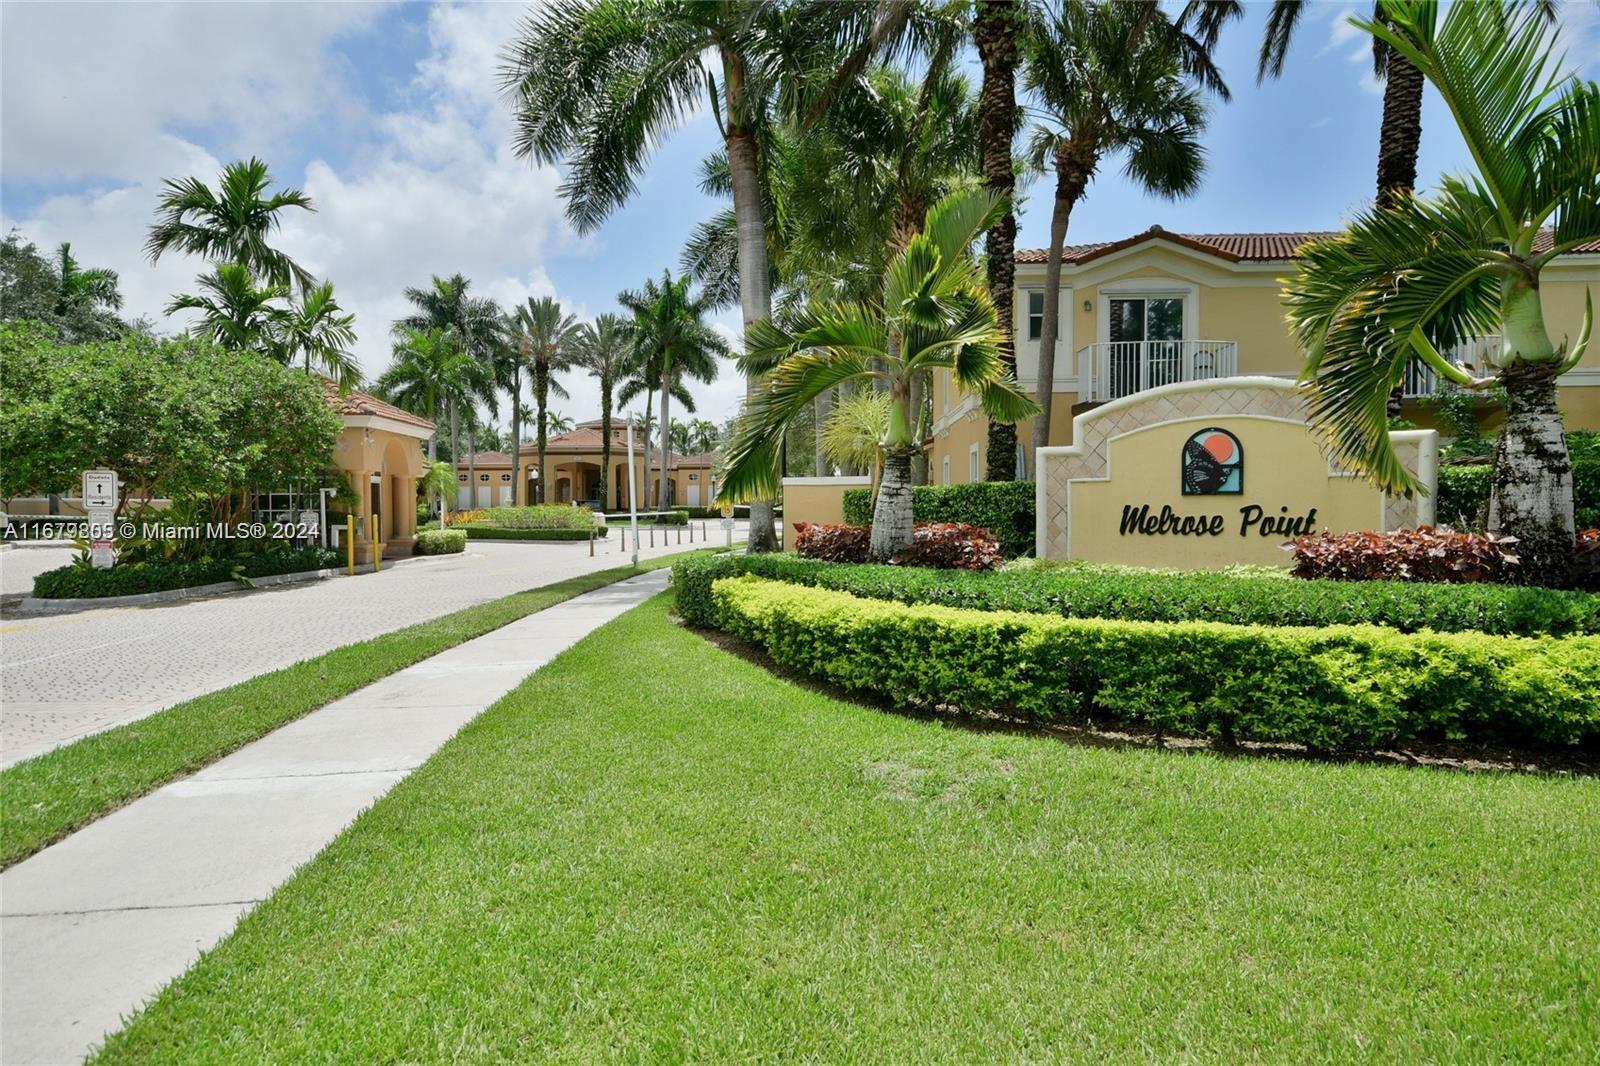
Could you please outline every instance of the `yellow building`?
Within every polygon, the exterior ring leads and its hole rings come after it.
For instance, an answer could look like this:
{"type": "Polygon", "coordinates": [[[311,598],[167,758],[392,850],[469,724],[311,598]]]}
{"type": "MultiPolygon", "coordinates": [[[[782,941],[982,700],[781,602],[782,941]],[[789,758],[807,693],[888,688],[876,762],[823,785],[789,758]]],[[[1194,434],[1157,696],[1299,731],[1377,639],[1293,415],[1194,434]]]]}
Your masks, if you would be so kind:
{"type": "MultiPolygon", "coordinates": [[[[572,431],[548,439],[545,466],[550,488],[545,497],[547,503],[585,503],[605,512],[628,508],[628,454],[626,425],[614,421],[611,432],[611,474],[604,501],[599,499],[599,485],[605,458],[600,420],[579,423],[572,431]]],[[[464,456],[457,464],[458,509],[531,503],[539,475],[536,443],[524,441],[520,450],[520,477],[513,473],[511,456],[503,452],[480,453],[470,460],[464,456]]],[[[636,426],[633,453],[634,478],[643,508],[694,507],[712,506],[717,488],[715,473],[717,454],[712,452],[686,456],[668,452],[669,477],[666,502],[659,501],[659,452],[653,448],[647,457],[636,426]]]]}
{"type": "MultiPolygon", "coordinates": [[[[1073,416],[1098,404],[1175,382],[1245,374],[1294,378],[1303,358],[1285,323],[1280,281],[1295,270],[1295,249],[1328,233],[1180,234],[1154,228],[1116,243],[1068,246],[1064,256],[1050,445],[1071,444],[1073,416]]],[[[943,370],[933,382],[929,477],[935,485],[982,480],[987,467],[986,419],[974,397],[961,395],[943,370]]],[[[1579,333],[1586,287],[1600,289],[1599,243],[1556,259],[1542,274],[1542,294],[1550,333],[1558,343],[1579,333]]],[[[1014,314],[1019,380],[1032,391],[1037,382],[1040,329],[1044,310],[1045,250],[1018,251],[1014,314]]],[[[1600,429],[1600,347],[1597,343],[1578,366],[1562,378],[1558,399],[1569,428],[1600,429]]],[[[1432,373],[1414,364],[1405,379],[1406,418],[1429,425],[1428,412],[1416,402],[1435,391],[1432,373]]],[[[1482,365],[1482,352],[1498,338],[1480,338],[1446,354],[1464,365],[1482,365]]],[[[1032,420],[1019,425],[1018,436],[1027,454],[1032,420]]],[[[1025,453],[1026,474],[1033,476],[1033,458],[1025,453]]]]}
{"type": "Polygon", "coordinates": [[[433,432],[436,424],[356,389],[341,395],[333,381],[324,379],[329,402],[340,413],[343,424],[333,455],[334,464],[349,476],[352,489],[362,499],[356,538],[357,562],[371,562],[375,539],[386,558],[410,556],[416,535],[417,482],[428,469],[422,445],[433,432]]]}

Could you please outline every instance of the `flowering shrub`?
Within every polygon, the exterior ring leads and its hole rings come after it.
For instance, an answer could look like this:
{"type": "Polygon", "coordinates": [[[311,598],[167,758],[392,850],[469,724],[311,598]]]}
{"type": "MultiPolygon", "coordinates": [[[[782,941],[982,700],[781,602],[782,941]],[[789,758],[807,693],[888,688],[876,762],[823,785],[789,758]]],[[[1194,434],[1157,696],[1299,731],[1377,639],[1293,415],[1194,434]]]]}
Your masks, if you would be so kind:
{"type": "Polygon", "coordinates": [[[467,510],[447,512],[446,521],[447,526],[456,526],[472,524],[482,522],[485,518],[487,513],[485,509],[479,508],[467,510]]]}
{"type": "Polygon", "coordinates": [[[1516,538],[1463,533],[1444,527],[1423,526],[1413,529],[1385,532],[1324,533],[1296,538],[1284,547],[1293,551],[1296,561],[1293,572],[1297,577],[1354,580],[1384,579],[1414,581],[1461,582],[1497,581],[1506,578],[1509,567],[1518,564],[1518,557],[1510,551],[1516,538]]]}
{"type": "MultiPolygon", "coordinates": [[[[890,560],[898,565],[950,569],[986,570],[996,568],[1003,560],[998,539],[989,530],[962,523],[923,523],[913,529],[913,544],[890,560]]],[[[872,527],[796,522],[795,550],[802,557],[842,563],[863,563],[868,557],[872,527]]]]}

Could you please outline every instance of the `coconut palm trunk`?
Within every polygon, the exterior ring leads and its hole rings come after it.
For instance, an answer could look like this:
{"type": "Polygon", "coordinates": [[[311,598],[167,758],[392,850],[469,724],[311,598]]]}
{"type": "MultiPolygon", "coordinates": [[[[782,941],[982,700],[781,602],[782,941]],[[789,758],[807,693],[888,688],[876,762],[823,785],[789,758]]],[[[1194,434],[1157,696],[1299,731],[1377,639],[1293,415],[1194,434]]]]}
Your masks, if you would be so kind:
{"type": "Polygon", "coordinates": [[[602,510],[610,508],[612,495],[612,398],[610,384],[607,380],[601,387],[602,469],[598,487],[598,493],[602,510]]]}
{"type": "MultiPolygon", "coordinates": [[[[1016,126],[1015,73],[1018,55],[1015,5],[1008,0],[979,0],[972,30],[983,71],[980,95],[980,146],[984,187],[1005,200],[1005,208],[986,236],[986,261],[988,285],[1004,336],[1000,348],[1001,363],[1014,376],[1016,367],[1013,318],[1015,266],[1014,255],[1017,227],[1011,201],[1015,183],[1012,143],[1016,126]]],[[[987,480],[998,481],[1015,480],[1016,425],[990,419],[987,436],[987,480]]]]}
{"type": "Polygon", "coordinates": [[[898,378],[890,387],[890,422],[885,441],[882,477],[877,489],[869,554],[874,561],[886,562],[912,543],[914,521],[912,468],[913,456],[919,449],[914,437],[914,425],[909,382],[898,378]]]}
{"type": "Polygon", "coordinates": [[[512,498],[513,505],[517,504],[522,491],[521,478],[520,448],[522,424],[521,417],[520,365],[512,373],[511,447],[512,483],[513,487],[512,498]]]}
{"type": "Polygon", "coordinates": [[[451,463],[454,468],[459,462],[459,421],[456,400],[452,398],[449,402],[448,408],[451,439],[451,463]]]}
{"type": "Polygon", "coordinates": [[[467,423],[468,437],[468,461],[469,509],[475,509],[480,506],[480,492],[476,469],[476,408],[468,411],[467,423]]]}
{"type": "MultiPolygon", "coordinates": [[[[771,318],[771,294],[758,147],[754,132],[748,124],[747,78],[743,58],[730,50],[724,50],[724,83],[727,123],[725,138],[736,221],[741,317],[745,337],[753,324],[771,318]]],[[[767,552],[777,549],[774,502],[769,499],[751,502],[747,543],[749,552],[767,552]]],[[[751,373],[747,379],[747,405],[753,405],[762,395],[766,379],[763,373],[751,373]]]]}

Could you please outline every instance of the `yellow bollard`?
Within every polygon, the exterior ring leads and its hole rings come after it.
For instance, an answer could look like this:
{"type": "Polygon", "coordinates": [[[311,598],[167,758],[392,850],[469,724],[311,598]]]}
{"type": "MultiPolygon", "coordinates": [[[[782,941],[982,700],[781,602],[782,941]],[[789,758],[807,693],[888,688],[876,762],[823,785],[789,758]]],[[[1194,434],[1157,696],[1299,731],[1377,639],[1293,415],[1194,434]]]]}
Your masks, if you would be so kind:
{"type": "Polygon", "coordinates": [[[346,540],[348,571],[350,576],[354,576],[356,572],[355,553],[355,520],[353,516],[347,516],[345,542],[346,540]]]}
{"type": "Polygon", "coordinates": [[[371,539],[373,555],[373,573],[381,571],[381,546],[378,539],[378,513],[374,512],[371,517],[371,539]]]}

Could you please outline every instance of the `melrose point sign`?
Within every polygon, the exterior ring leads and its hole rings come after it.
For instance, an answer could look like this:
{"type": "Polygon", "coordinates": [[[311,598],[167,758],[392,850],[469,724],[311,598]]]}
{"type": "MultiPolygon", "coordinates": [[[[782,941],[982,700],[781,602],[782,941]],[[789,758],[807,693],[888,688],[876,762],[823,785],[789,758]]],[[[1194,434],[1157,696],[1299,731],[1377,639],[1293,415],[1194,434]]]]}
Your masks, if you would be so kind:
{"type": "Polygon", "coordinates": [[[1361,477],[1328,460],[1306,419],[1304,391],[1292,381],[1263,377],[1236,377],[1170,385],[1109,402],[1075,417],[1072,446],[1038,449],[1036,470],[1038,554],[1044,558],[1074,558],[1149,566],[1214,567],[1246,563],[1286,566],[1292,561],[1278,546],[1294,537],[1326,530],[1396,529],[1432,521],[1438,435],[1432,430],[1393,432],[1390,437],[1403,463],[1428,490],[1410,498],[1386,495],[1361,477]]]}

